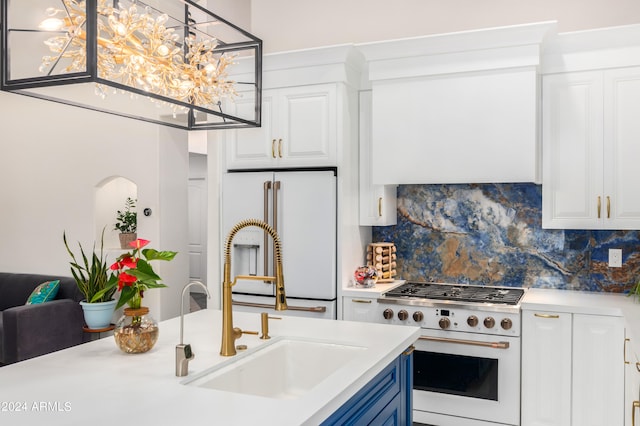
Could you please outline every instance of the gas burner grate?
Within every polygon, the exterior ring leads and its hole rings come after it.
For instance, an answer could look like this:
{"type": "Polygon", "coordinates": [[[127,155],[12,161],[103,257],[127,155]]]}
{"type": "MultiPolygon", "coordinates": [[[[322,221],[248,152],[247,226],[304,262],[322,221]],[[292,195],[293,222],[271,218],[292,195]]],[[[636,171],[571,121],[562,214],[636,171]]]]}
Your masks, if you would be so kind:
{"type": "Polygon", "coordinates": [[[493,303],[511,305],[517,305],[524,293],[524,289],[518,288],[490,287],[480,286],[460,285],[433,283],[422,283],[408,282],[384,294],[387,297],[459,301],[462,302],[493,303]]]}

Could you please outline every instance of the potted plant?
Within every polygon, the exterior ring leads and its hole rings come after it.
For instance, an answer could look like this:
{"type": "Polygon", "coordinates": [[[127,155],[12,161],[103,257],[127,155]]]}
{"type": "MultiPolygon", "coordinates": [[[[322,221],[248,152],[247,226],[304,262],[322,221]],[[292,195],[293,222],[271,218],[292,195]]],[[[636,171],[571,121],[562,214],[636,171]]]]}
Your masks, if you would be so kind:
{"type": "Polygon", "coordinates": [[[79,303],[83,309],[86,324],[89,329],[100,329],[109,327],[117,300],[113,299],[115,289],[110,283],[109,271],[103,251],[104,243],[104,229],[103,227],[99,256],[96,252],[94,243],[93,250],[89,260],[81,244],[78,243],[80,251],[80,262],[76,257],[69,247],[66,237],[66,233],[63,233],[63,240],[66,248],[72,260],[70,263],[71,267],[71,272],[77,284],[79,290],[84,296],[84,300],[79,303]]]}
{"type": "Polygon", "coordinates": [[[119,235],[121,248],[125,249],[129,248],[129,244],[137,238],[137,213],[135,210],[137,201],[128,196],[125,202],[125,210],[117,210],[116,223],[114,229],[120,231],[119,235]]]}
{"type": "Polygon", "coordinates": [[[129,244],[132,250],[121,255],[116,260],[110,267],[112,272],[107,287],[100,292],[107,293],[118,288],[119,296],[116,309],[126,305],[123,316],[117,321],[114,333],[114,337],[120,349],[127,353],[141,353],[150,350],[158,339],[158,324],[148,315],[149,309],[141,304],[145,292],[150,289],[168,287],[161,282],[162,278],[155,272],[150,262],[158,260],[170,261],[176,256],[177,252],[171,251],[159,251],[149,248],[143,248],[149,244],[149,240],[137,239],[129,244]]]}

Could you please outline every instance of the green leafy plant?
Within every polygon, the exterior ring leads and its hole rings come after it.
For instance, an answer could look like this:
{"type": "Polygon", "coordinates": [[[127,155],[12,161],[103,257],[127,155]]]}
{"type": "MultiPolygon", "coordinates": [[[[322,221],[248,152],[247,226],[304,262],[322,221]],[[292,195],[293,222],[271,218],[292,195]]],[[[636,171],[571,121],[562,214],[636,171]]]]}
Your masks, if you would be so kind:
{"type": "Polygon", "coordinates": [[[95,250],[95,243],[89,260],[81,244],[78,243],[80,251],[81,262],[80,263],[69,247],[66,236],[66,232],[63,232],[63,240],[66,248],[72,260],[70,263],[71,267],[71,272],[75,280],[80,291],[84,296],[86,302],[91,303],[106,302],[112,300],[115,292],[115,288],[111,288],[109,282],[108,268],[106,262],[103,252],[104,242],[104,229],[103,227],[99,256],[95,250]]]}
{"type": "Polygon", "coordinates": [[[133,199],[130,197],[128,197],[125,202],[125,210],[117,210],[117,215],[116,217],[117,221],[115,225],[114,230],[118,230],[122,233],[135,233],[137,230],[137,213],[135,210],[137,199],[133,199]]]}
{"type": "Polygon", "coordinates": [[[633,296],[638,298],[639,300],[640,298],[640,279],[637,283],[632,286],[629,292],[628,296],[633,296]]]}
{"type": "Polygon", "coordinates": [[[118,257],[116,261],[109,267],[113,272],[109,279],[108,286],[101,291],[105,294],[116,289],[121,292],[115,310],[126,304],[133,308],[140,308],[142,299],[145,291],[149,289],[167,287],[165,284],[161,283],[161,277],[154,271],[150,262],[154,260],[159,260],[170,261],[176,256],[177,252],[171,251],[159,251],[149,248],[143,249],[150,241],[141,239],[137,239],[129,244],[133,249],[131,252],[125,253],[118,257]]]}

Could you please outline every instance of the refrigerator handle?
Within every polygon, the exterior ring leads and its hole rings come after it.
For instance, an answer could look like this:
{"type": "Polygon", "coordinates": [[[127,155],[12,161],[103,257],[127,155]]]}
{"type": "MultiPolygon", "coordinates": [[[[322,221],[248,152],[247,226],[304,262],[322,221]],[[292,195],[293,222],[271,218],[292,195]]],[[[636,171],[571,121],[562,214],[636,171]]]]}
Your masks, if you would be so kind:
{"type": "MultiPolygon", "coordinates": [[[[263,206],[264,210],[263,214],[265,223],[269,223],[269,190],[271,189],[272,185],[271,181],[265,181],[263,184],[263,206]]],[[[267,232],[264,232],[263,249],[263,260],[264,276],[268,276],[268,263],[269,241],[269,236],[267,232]]],[[[271,284],[271,281],[263,281],[267,284],[271,284]]]]}
{"type": "MultiPolygon", "coordinates": [[[[278,192],[281,188],[281,181],[273,181],[273,222],[271,225],[274,231],[277,233],[278,220],[278,192]]],[[[276,271],[276,257],[274,254],[273,259],[273,274],[275,277],[276,271]]]]}

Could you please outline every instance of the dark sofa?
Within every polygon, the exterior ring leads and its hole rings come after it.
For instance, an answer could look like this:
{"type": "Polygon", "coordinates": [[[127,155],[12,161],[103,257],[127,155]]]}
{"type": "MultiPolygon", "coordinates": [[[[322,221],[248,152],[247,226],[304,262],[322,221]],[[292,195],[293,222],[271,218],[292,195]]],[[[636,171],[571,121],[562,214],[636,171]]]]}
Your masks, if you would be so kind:
{"type": "Polygon", "coordinates": [[[82,343],[84,319],[82,309],[78,302],[83,299],[73,278],[56,276],[33,274],[5,273],[0,272],[0,365],[13,363],[52,352],[82,343]],[[41,283],[55,279],[60,280],[60,287],[55,300],[39,304],[25,305],[30,294],[41,283]]]}

